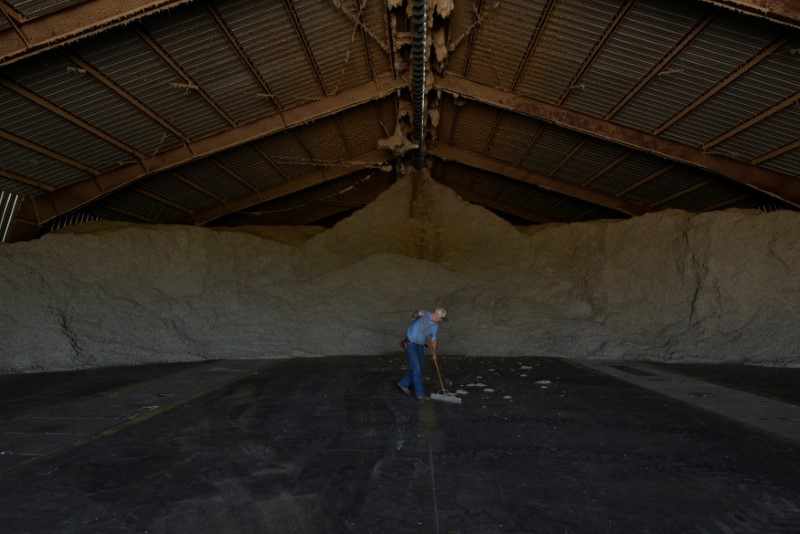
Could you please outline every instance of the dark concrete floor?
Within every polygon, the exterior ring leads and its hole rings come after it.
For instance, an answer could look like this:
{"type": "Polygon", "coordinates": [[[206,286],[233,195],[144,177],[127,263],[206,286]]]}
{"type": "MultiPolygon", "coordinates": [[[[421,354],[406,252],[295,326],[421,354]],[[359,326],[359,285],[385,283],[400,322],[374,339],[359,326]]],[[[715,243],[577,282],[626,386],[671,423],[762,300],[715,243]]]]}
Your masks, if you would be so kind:
{"type": "Polygon", "coordinates": [[[420,402],[403,394],[395,384],[403,372],[402,355],[376,357],[340,357],[252,362],[210,362],[1,377],[0,384],[0,531],[12,533],[77,533],[122,532],[177,533],[501,533],[597,532],[678,533],[800,532],[800,444],[566,360],[551,358],[441,358],[451,388],[468,391],[461,405],[432,401],[420,402]]]}

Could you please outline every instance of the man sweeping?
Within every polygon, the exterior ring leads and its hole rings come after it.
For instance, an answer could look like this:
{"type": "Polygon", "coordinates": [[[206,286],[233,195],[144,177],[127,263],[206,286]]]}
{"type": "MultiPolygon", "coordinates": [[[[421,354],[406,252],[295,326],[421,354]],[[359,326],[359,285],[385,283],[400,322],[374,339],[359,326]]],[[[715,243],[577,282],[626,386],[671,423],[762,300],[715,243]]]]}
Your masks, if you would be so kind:
{"type": "Polygon", "coordinates": [[[443,308],[436,308],[433,312],[418,310],[412,314],[413,320],[406,333],[405,342],[405,353],[410,369],[397,385],[407,394],[411,394],[409,386],[413,385],[415,395],[420,401],[429,399],[425,394],[422,379],[422,374],[424,362],[424,349],[429,338],[430,348],[434,361],[437,362],[437,343],[439,322],[445,318],[447,311],[443,308]]]}

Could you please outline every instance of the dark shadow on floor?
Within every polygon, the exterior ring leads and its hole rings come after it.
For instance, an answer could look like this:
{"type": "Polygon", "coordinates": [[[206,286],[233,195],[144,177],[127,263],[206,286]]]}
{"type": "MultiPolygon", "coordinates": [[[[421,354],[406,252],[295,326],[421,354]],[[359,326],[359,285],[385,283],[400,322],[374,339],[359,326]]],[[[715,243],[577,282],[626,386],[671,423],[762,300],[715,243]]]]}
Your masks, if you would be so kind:
{"type": "Polygon", "coordinates": [[[412,399],[395,387],[402,373],[402,355],[376,357],[339,357],[286,360],[168,411],[0,477],[0,524],[5,532],[66,533],[133,532],[166,533],[401,533],[800,532],[800,447],[691,406],[556,358],[442,358],[443,369],[453,388],[468,391],[461,405],[412,399]]]}

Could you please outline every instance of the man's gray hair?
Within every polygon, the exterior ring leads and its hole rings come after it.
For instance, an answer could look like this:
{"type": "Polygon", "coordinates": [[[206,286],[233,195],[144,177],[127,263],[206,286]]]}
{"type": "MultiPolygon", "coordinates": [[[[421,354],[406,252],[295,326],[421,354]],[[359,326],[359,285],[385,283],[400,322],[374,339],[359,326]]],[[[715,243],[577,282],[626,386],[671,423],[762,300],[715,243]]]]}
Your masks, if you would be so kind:
{"type": "Polygon", "coordinates": [[[446,316],[446,309],[439,307],[434,310],[434,314],[435,313],[439,314],[442,318],[445,318],[446,316]]]}

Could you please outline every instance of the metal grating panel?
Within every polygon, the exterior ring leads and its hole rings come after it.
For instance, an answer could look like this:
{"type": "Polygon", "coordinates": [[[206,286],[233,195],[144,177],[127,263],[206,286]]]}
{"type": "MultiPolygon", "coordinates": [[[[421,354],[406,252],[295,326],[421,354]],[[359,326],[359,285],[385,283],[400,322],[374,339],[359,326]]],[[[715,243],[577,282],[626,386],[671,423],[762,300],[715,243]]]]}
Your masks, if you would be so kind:
{"type": "Polygon", "coordinates": [[[207,210],[218,205],[217,200],[170,175],[162,173],[146,179],[138,183],[137,186],[187,209],[188,210],[195,213],[207,210]]]}
{"type": "MultiPolygon", "coordinates": [[[[11,69],[8,74],[15,82],[59,107],[142,153],[151,154],[159,150],[167,150],[180,145],[180,141],[168,131],[117,95],[90,75],[76,73],[74,64],[59,56],[50,56],[45,64],[25,64],[11,69]]],[[[136,155],[126,158],[128,162],[135,161],[136,155]]]]}
{"type": "Polygon", "coordinates": [[[167,16],[154,17],[144,21],[144,27],[166,51],[208,95],[218,105],[238,124],[277,113],[271,99],[267,97],[259,84],[243,63],[227,39],[202,4],[193,4],[182,9],[180,13],[172,12],[167,16]]]}
{"type": "Polygon", "coordinates": [[[188,164],[178,168],[177,171],[184,177],[191,181],[195,182],[203,188],[221,197],[226,200],[232,200],[243,197],[253,192],[208,159],[188,164]]]}
{"type": "Polygon", "coordinates": [[[357,28],[334,6],[333,2],[320,2],[316,0],[294,0],[293,4],[296,10],[305,36],[323,79],[328,94],[335,94],[347,88],[365,83],[370,81],[363,40],[354,38],[357,28]]]}
{"type": "Polygon", "coordinates": [[[0,128],[38,145],[98,170],[106,170],[116,168],[119,161],[125,161],[128,154],[49,111],[36,105],[32,102],[0,86],[0,100],[3,104],[3,115],[0,121],[0,128]]]}
{"type": "Polygon", "coordinates": [[[598,0],[588,3],[576,2],[572,0],[562,0],[556,4],[534,52],[520,80],[517,91],[551,103],[556,103],[569,88],[571,81],[619,8],[619,2],[615,0],[598,0]]]}
{"type": "MultiPolygon", "coordinates": [[[[185,80],[180,77],[149,48],[147,44],[131,31],[122,29],[76,44],[76,50],[91,64],[128,93],[148,107],[191,139],[201,138],[226,129],[228,124],[192,90],[184,88],[185,80]]],[[[168,12],[158,16],[169,16],[168,12]]]]}
{"type": "Polygon", "coordinates": [[[598,140],[592,140],[585,145],[562,166],[553,176],[557,180],[578,185],[586,181],[600,171],[618,157],[628,150],[618,145],[598,140]]]}
{"type": "Polygon", "coordinates": [[[530,143],[543,127],[542,123],[525,117],[516,113],[502,112],[500,120],[490,145],[487,149],[487,156],[510,163],[516,163],[524,154],[530,143]]]}
{"type": "Polygon", "coordinates": [[[616,195],[622,191],[669,165],[669,162],[656,157],[645,154],[637,153],[633,153],[588,186],[591,190],[611,195],[616,195]]]}
{"type": "Polygon", "coordinates": [[[492,12],[475,31],[471,61],[468,67],[468,78],[489,86],[510,89],[518,68],[524,57],[528,43],[535,29],[545,2],[541,0],[506,0],[492,8],[492,12]]]}
{"type": "Polygon", "coordinates": [[[548,175],[567,154],[570,150],[582,140],[584,136],[574,132],[554,127],[546,127],[537,140],[536,144],[528,153],[522,161],[520,166],[526,170],[544,175],[548,175]]]}
{"type": "Polygon", "coordinates": [[[215,156],[215,158],[227,167],[231,169],[258,189],[261,190],[278,185],[285,182],[286,180],[273,165],[268,162],[257,150],[250,146],[245,145],[233,149],[227,150],[215,156]]]}
{"type": "Polygon", "coordinates": [[[240,0],[224,3],[217,3],[217,7],[244,50],[268,85],[284,110],[315,100],[324,95],[317,81],[313,70],[302,51],[302,43],[294,31],[291,20],[282,2],[254,2],[250,0],[240,0]]]}
{"type": "Polygon", "coordinates": [[[4,139],[0,139],[0,168],[12,170],[17,174],[57,187],[68,185],[89,178],[91,175],[73,167],[44,155],[33,151],[4,139]]]}
{"type": "Polygon", "coordinates": [[[652,69],[664,55],[670,51],[696,22],[706,7],[700,4],[678,4],[671,7],[657,0],[644,0],[637,2],[599,53],[564,103],[565,107],[600,117],[604,116],[627,94],[635,87],[636,83],[652,69]]]}

